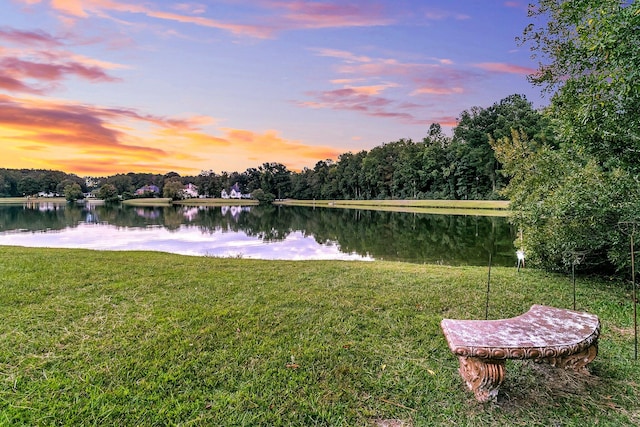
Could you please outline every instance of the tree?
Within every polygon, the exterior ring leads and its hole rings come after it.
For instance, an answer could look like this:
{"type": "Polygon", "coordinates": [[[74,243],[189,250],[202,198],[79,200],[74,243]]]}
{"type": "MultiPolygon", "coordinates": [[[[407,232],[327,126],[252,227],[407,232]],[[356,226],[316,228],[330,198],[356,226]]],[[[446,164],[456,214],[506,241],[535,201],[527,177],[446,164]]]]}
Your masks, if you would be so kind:
{"type": "Polygon", "coordinates": [[[134,193],[135,189],[133,185],[133,180],[131,176],[122,174],[118,174],[107,178],[106,182],[116,187],[119,194],[130,193],[134,193]]]}
{"type": "Polygon", "coordinates": [[[179,178],[172,178],[165,183],[163,190],[163,197],[172,199],[173,200],[179,200],[183,198],[183,194],[184,186],[179,178]]]}
{"type": "Polygon", "coordinates": [[[512,178],[504,193],[510,198],[515,220],[522,233],[522,241],[518,238],[517,245],[523,247],[530,261],[550,270],[569,268],[572,254],[578,251],[588,253],[583,261],[580,269],[604,272],[625,266],[628,258],[627,240],[621,235],[618,222],[628,217],[640,208],[640,185],[630,173],[618,168],[613,172],[605,170],[592,156],[539,144],[514,131],[512,137],[493,142],[498,157],[512,178]]]}
{"type": "Polygon", "coordinates": [[[271,193],[266,192],[261,189],[256,189],[251,193],[251,197],[256,200],[258,200],[261,204],[264,203],[266,204],[271,203],[275,200],[275,195],[271,193]]]}
{"type": "Polygon", "coordinates": [[[640,76],[637,65],[640,60],[640,2],[609,0],[583,0],[577,1],[539,0],[537,8],[531,10],[530,16],[543,18],[541,26],[530,25],[525,30],[522,43],[532,43],[532,50],[540,62],[538,72],[530,77],[531,81],[553,95],[547,114],[556,133],[557,144],[519,133],[494,141],[494,148],[507,173],[513,176],[505,193],[510,197],[516,223],[523,232],[522,244],[532,260],[549,269],[567,267],[570,254],[577,250],[586,251],[588,255],[581,268],[600,272],[629,266],[628,237],[623,234],[619,222],[636,219],[640,210],[640,183],[637,178],[640,167],[637,157],[640,146],[640,76]]]}
{"type": "Polygon", "coordinates": [[[507,97],[487,108],[474,107],[461,113],[457,125],[454,129],[453,148],[457,153],[456,158],[460,161],[461,168],[456,171],[458,192],[472,198],[495,195],[498,190],[505,186],[508,181],[504,177],[497,173],[501,166],[496,159],[492,148],[489,142],[490,137],[496,140],[511,134],[511,130],[523,131],[531,137],[550,138],[544,131],[549,129],[544,118],[523,95],[514,94],[507,97]]]}
{"type": "Polygon", "coordinates": [[[28,196],[37,194],[41,190],[41,186],[39,182],[32,176],[28,175],[19,180],[17,188],[19,193],[23,194],[28,196]]]}
{"type": "Polygon", "coordinates": [[[73,183],[65,187],[63,192],[66,200],[69,201],[74,201],[79,200],[84,198],[84,194],[83,194],[81,186],[77,183],[73,183]]]}
{"type": "Polygon", "coordinates": [[[193,180],[198,187],[200,193],[206,196],[211,197],[219,197],[223,188],[222,182],[222,178],[214,172],[210,170],[211,171],[203,171],[193,180]]]}
{"type": "Polygon", "coordinates": [[[554,93],[551,108],[564,142],[585,149],[609,170],[617,166],[640,172],[640,163],[637,159],[640,148],[640,92],[640,2],[620,0],[583,0],[579,1],[539,0],[537,7],[530,10],[530,16],[541,18],[542,25],[529,24],[521,40],[523,44],[530,44],[534,57],[539,60],[538,72],[529,77],[531,82],[542,87],[547,93],[554,93]]]}
{"type": "Polygon", "coordinates": [[[97,197],[103,200],[107,203],[111,203],[119,201],[119,197],[117,189],[114,185],[110,184],[105,184],[98,189],[97,197]]]}
{"type": "Polygon", "coordinates": [[[285,165],[278,163],[263,163],[263,165],[258,169],[262,175],[261,176],[261,189],[267,193],[275,194],[278,199],[280,199],[288,197],[291,186],[291,172],[287,169],[285,165]]]}

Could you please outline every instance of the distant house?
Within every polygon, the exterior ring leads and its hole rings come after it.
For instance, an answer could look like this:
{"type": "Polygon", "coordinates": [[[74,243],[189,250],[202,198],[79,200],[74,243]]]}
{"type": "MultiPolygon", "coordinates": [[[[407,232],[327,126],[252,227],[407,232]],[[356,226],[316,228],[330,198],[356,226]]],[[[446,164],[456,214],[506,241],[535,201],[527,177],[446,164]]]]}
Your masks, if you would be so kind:
{"type": "Polygon", "coordinates": [[[183,197],[186,198],[197,198],[199,194],[198,191],[198,187],[191,183],[188,183],[183,190],[183,197]]]}
{"type": "Polygon", "coordinates": [[[135,191],[135,195],[140,196],[147,194],[159,194],[160,190],[157,186],[153,185],[145,185],[135,191]]]}
{"type": "Polygon", "coordinates": [[[59,194],[51,192],[39,192],[38,194],[37,192],[37,197],[42,197],[46,198],[59,197],[59,194]]]}
{"type": "Polygon", "coordinates": [[[246,198],[246,196],[242,194],[239,187],[237,183],[236,183],[231,187],[229,192],[223,189],[221,193],[221,197],[224,199],[230,199],[228,198],[237,199],[246,198]]]}

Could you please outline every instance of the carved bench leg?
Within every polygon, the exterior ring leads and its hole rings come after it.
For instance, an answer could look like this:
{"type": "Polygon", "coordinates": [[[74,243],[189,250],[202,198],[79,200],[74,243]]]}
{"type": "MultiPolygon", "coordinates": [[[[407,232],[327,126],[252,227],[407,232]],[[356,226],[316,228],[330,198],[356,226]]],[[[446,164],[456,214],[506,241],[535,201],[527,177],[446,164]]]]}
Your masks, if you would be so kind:
{"type": "Polygon", "coordinates": [[[594,360],[598,352],[598,347],[597,342],[586,349],[578,353],[565,356],[543,358],[542,361],[552,364],[552,366],[571,370],[588,374],[587,365],[594,360]]]}
{"type": "Polygon", "coordinates": [[[505,360],[482,359],[470,357],[459,356],[460,367],[459,372],[469,388],[474,392],[476,399],[480,402],[486,402],[490,400],[494,400],[497,396],[500,386],[504,380],[505,376],[505,360]]]}

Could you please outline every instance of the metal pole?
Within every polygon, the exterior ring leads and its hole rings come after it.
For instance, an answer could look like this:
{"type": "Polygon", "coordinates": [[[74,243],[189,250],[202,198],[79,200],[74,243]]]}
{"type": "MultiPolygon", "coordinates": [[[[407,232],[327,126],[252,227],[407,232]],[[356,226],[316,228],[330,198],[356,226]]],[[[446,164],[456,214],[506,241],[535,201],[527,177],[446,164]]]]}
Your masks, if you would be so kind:
{"type": "Polygon", "coordinates": [[[572,262],[572,270],[573,290],[573,310],[577,309],[576,308],[576,289],[575,270],[575,262],[576,261],[572,262]]]}
{"type": "Polygon", "coordinates": [[[634,245],[634,240],[635,224],[634,229],[631,235],[631,255],[632,283],[633,289],[632,296],[633,300],[634,326],[634,357],[636,361],[638,358],[638,340],[637,317],[637,300],[636,296],[635,273],[635,268],[634,245]]]}
{"type": "Polygon", "coordinates": [[[489,266],[488,273],[487,288],[486,297],[485,316],[485,320],[488,320],[489,301],[490,287],[491,267],[491,251],[489,254],[489,266]]]}

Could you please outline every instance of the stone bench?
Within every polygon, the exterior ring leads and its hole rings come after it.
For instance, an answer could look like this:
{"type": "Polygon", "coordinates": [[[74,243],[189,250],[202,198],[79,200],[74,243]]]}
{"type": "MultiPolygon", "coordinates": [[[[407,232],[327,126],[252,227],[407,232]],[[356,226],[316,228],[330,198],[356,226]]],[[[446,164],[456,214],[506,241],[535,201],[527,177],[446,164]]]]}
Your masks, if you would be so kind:
{"type": "Polygon", "coordinates": [[[451,351],[458,357],[460,365],[459,372],[468,386],[474,393],[478,401],[483,402],[495,399],[505,376],[505,359],[532,359],[538,362],[547,362],[554,366],[587,373],[586,366],[596,357],[600,326],[600,322],[597,316],[592,314],[539,305],[533,305],[529,311],[515,318],[495,320],[464,320],[442,319],[441,326],[451,351]]]}

